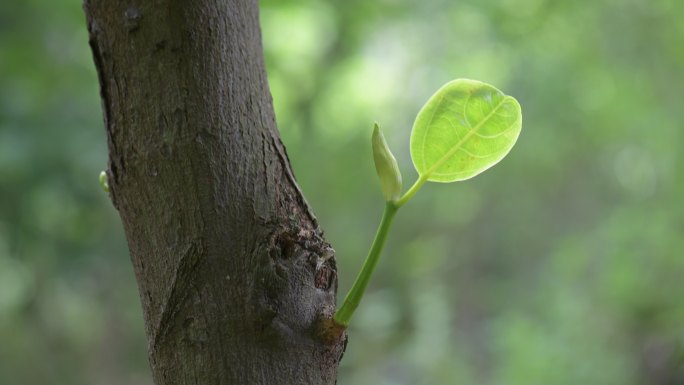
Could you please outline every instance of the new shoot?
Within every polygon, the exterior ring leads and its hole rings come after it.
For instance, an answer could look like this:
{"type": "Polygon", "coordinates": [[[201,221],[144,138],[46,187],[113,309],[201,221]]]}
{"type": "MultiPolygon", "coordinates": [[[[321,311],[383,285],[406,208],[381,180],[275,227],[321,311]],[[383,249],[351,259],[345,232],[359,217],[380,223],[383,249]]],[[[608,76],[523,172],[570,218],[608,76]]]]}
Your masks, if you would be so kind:
{"type": "Polygon", "coordinates": [[[385,208],[377,231],[365,261],[352,287],[334,316],[334,320],[340,325],[347,327],[364,294],[384,246],[391,224],[398,209],[408,202],[427,181],[446,183],[467,180],[495,165],[509,153],[521,132],[522,118],[520,105],[513,97],[508,96],[489,84],[467,79],[457,79],[446,84],[431,97],[418,113],[411,132],[410,145],[411,157],[418,176],[414,184],[402,195],[402,178],[395,158],[392,154],[378,125],[373,127],[372,142],[374,162],[385,200],[385,208]]]}

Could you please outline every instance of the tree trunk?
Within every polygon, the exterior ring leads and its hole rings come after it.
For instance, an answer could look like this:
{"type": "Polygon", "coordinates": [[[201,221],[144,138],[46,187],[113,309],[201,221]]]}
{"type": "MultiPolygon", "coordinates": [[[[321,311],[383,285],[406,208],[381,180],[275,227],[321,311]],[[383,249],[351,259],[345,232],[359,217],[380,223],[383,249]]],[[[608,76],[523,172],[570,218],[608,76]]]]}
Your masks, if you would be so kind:
{"type": "Polygon", "coordinates": [[[333,384],[346,340],[345,331],[331,327],[337,283],[334,257],[296,183],[277,129],[265,74],[256,0],[133,0],[86,0],[84,5],[94,60],[98,71],[109,150],[108,178],[112,200],[123,221],[142,303],[154,384],[333,384]]]}

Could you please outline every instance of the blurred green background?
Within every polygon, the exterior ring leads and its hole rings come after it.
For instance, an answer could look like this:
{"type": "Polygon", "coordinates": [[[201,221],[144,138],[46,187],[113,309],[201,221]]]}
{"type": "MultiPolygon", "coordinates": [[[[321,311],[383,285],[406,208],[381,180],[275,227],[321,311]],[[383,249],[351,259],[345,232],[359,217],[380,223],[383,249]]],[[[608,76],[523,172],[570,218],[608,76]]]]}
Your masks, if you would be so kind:
{"type": "MultiPolygon", "coordinates": [[[[261,3],[265,53],[279,126],[299,181],[337,253],[341,296],[347,291],[367,250],[384,205],[372,164],[369,139],[373,121],[379,121],[400,163],[407,186],[415,179],[408,152],[409,129],[420,106],[441,84],[460,76],[490,82],[522,102],[524,116],[523,133],[510,155],[496,167],[471,181],[450,185],[428,184],[399,214],[376,276],[351,328],[349,345],[341,367],[339,384],[605,385],[684,384],[684,151],[684,2],[673,0],[552,1],[548,0],[379,0],[316,1],[268,0],[261,3]]],[[[140,304],[120,220],[96,180],[107,159],[98,87],[78,0],[0,0],[0,384],[151,384],[140,304]]]]}

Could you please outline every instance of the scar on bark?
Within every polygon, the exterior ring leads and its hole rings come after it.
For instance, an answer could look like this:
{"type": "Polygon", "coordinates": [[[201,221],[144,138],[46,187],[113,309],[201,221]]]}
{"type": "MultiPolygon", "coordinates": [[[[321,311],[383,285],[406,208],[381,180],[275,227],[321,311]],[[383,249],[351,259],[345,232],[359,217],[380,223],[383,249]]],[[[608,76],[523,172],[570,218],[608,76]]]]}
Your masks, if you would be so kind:
{"type": "Polygon", "coordinates": [[[344,329],[331,330],[335,308],[335,295],[338,283],[334,251],[330,246],[316,231],[281,227],[272,233],[268,242],[267,249],[269,261],[262,274],[260,285],[263,290],[262,305],[263,325],[264,329],[272,322],[277,321],[280,313],[287,310],[281,308],[282,304],[281,300],[290,294],[291,280],[304,278],[310,281],[303,284],[319,293],[314,295],[316,301],[312,304],[316,317],[309,329],[312,338],[319,340],[329,345],[336,345],[341,343],[344,329]],[[308,272],[303,276],[297,274],[308,272]]]}

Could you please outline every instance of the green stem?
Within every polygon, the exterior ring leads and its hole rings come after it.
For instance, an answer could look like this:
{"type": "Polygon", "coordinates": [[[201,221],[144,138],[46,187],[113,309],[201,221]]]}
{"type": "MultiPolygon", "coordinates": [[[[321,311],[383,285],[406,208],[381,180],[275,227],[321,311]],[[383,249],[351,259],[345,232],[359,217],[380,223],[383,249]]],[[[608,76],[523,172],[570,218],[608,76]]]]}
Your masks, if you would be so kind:
{"type": "Polygon", "coordinates": [[[416,180],[416,181],[402,197],[395,203],[398,208],[402,206],[415,195],[415,194],[427,181],[427,177],[422,175],[416,180]]]}
{"type": "Polygon", "coordinates": [[[363,296],[370,279],[377,264],[393,219],[400,205],[391,201],[386,203],[382,218],[368,255],[352,287],[348,293],[342,305],[335,314],[334,318],[336,322],[346,327],[348,326],[351,319],[363,296]]]}
{"type": "Polygon", "coordinates": [[[334,320],[345,327],[349,325],[350,321],[364,294],[368,284],[376,266],[385,243],[386,238],[393,219],[398,209],[411,199],[427,180],[427,176],[420,176],[407,192],[399,200],[386,202],[382,218],[367,257],[356,279],[341,306],[334,315],[334,320]]]}

